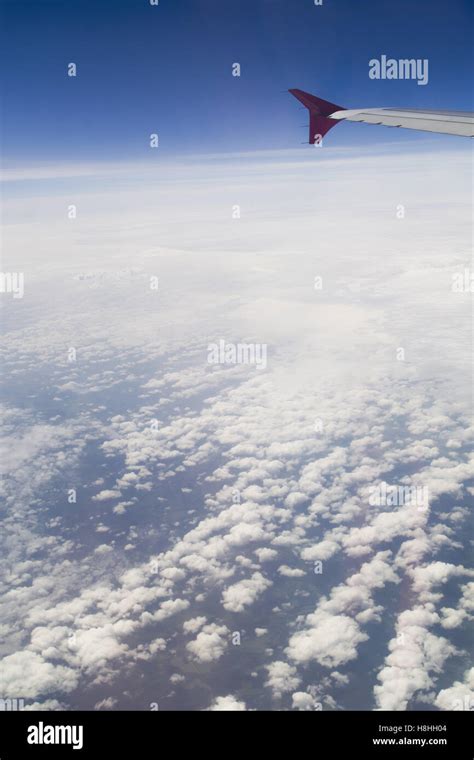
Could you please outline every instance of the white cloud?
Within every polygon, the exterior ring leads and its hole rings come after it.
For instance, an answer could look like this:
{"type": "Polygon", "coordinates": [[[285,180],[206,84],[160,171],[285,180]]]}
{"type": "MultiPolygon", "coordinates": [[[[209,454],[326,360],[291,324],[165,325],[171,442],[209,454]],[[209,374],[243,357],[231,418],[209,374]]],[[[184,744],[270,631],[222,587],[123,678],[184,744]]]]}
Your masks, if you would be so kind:
{"type": "Polygon", "coordinates": [[[295,578],[302,577],[306,575],[305,571],[299,568],[292,568],[286,565],[281,565],[278,569],[279,574],[288,577],[295,578]]]}
{"type": "Polygon", "coordinates": [[[320,611],[306,617],[311,627],[293,634],[290,639],[286,651],[287,656],[296,662],[303,663],[314,660],[327,667],[335,667],[345,663],[357,656],[357,645],[369,637],[362,632],[356,622],[347,616],[343,615],[333,615],[320,611]]]}
{"type": "Polygon", "coordinates": [[[71,668],[53,664],[46,661],[37,653],[25,650],[16,652],[3,658],[0,662],[0,692],[4,698],[32,698],[54,692],[66,693],[72,691],[77,685],[79,678],[79,672],[71,668]]]}
{"type": "Polygon", "coordinates": [[[223,605],[225,609],[235,612],[241,612],[248,606],[252,605],[263,592],[272,585],[272,582],[260,573],[256,572],[248,579],[243,580],[232,585],[225,589],[222,595],[223,605]]]}
{"type": "Polygon", "coordinates": [[[297,668],[283,661],[275,661],[269,665],[265,666],[268,672],[268,677],[265,686],[271,689],[274,697],[281,697],[284,693],[293,691],[300,684],[300,679],[297,673],[297,668]]]}
{"type": "Polygon", "coordinates": [[[311,694],[304,692],[295,692],[292,696],[292,705],[293,709],[301,711],[311,711],[315,710],[316,704],[315,698],[311,696],[311,694]]]}
{"type": "Polygon", "coordinates": [[[149,650],[151,654],[155,654],[156,652],[165,650],[166,648],[166,640],[163,638],[158,638],[154,640],[149,644],[149,650]]]}
{"type": "Polygon", "coordinates": [[[396,626],[397,637],[391,640],[389,644],[390,653],[377,677],[380,683],[373,688],[379,710],[406,710],[410,701],[418,692],[425,693],[434,685],[433,675],[440,672],[447,658],[457,653],[456,648],[445,638],[435,636],[427,629],[438,620],[437,614],[426,607],[420,606],[403,612],[399,615],[396,626]]]}
{"type": "Polygon", "coordinates": [[[340,548],[336,542],[330,540],[326,540],[306,548],[301,551],[301,559],[308,561],[322,561],[328,559],[338,552],[340,548]]]}
{"type": "Polygon", "coordinates": [[[198,616],[200,617],[193,618],[186,620],[183,624],[183,629],[185,633],[196,633],[207,621],[206,616],[198,616]]]}
{"type": "Polygon", "coordinates": [[[118,700],[113,697],[108,697],[97,702],[94,706],[93,710],[114,710],[117,704],[118,704],[118,700]]]}
{"type": "Polygon", "coordinates": [[[244,711],[247,709],[244,702],[238,699],[232,695],[228,695],[224,697],[218,697],[213,701],[211,705],[208,709],[211,711],[244,711]]]}
{"type": "Polygon", "coordinates": [[[116,498],[120,498],[122,494],[119,490],[115,489],[105,489],[92,497],[92,500],[98,502],[111,500],[116,498]]]}
{"type": "Polygon", "coordinates": [[[174,600],[167,600],[161,604],[159,610],[152,614],[152,618],[156,621],[161,621],[171,616],[188,608],[190,604],[188,600],[180,599],[176,599],[174,600]]]}
{"type": "Polygon", "coordinates": [[[214,624],[209,624],[204,626],[197,636],[195,640],[188,642],[186,648],[199,662],[209,662],[220,659],[228,645],[229,630],[226,626],[214,624]]]}
{"type": "Polygon", "coordinates": [[[450,687],[439,692],[435,700],[435,704],[440,710],[457,711],[472,711],[474,708],[474,667],[465,672],[463,682],[457,681],[450,687]]]}

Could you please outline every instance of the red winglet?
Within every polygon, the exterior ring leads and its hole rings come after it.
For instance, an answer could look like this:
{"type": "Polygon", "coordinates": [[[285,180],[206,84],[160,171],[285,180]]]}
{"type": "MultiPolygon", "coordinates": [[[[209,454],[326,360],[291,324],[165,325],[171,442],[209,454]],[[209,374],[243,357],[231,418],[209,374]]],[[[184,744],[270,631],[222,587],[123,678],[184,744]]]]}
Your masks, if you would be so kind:
{"type": "Polygon", "coordinates": [[[308,109],[310,114],[309,137],[309,143],[314,144],[319,141],[328,131],[338,123],[338,120],[333,120],[326,117],[337,111],[347,110],[345,108],[324,100],[298,89],[290,89],[289,92],[303,104],[308,109]]]}

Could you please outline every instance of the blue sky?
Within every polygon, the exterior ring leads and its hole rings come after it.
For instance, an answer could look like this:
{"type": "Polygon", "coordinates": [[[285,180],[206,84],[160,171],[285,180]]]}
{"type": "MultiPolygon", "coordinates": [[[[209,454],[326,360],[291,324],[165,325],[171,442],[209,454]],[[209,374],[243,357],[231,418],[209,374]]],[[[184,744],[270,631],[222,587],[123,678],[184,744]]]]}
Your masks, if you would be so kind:
{"type": "MultiPolygon", "coordinates": [[[[3,152],[9,162],[24,163],[48,160],[133,159],[149,154],[148,137],[152,131],[160,135],[160,157],[218,152],[298,147],[307,138],[306,115],[285,91],[292,86],[304,89],[347,107],[382,106],[470,109],[472,4],[466,0],[371,1],[325,0],[322,7],[315,7],[312,0],[240,0],[234,3],[217,0],[160,0],[159,7],[151,7],[146,0],[117,0],[112,2],[85,0],[45,0],[21,3],[2,0],[2,85],[6,96],[3,120],[3,152]],[[375,81],[368,79],[368,60],[383,54],[394,57],[429,58],[430,83],[424,87],[413,81],[375,81]],[[70,61],[77,63],[78,75],[75,79],[65,76],[70,61]],[[241,63],[241,78],[231,77],[232,62],[241,63]]],[[[458,139],[345,124],[332,132],[329,139],[334,146],[372,142],[438,140],[460,143],[458,139]]]]}

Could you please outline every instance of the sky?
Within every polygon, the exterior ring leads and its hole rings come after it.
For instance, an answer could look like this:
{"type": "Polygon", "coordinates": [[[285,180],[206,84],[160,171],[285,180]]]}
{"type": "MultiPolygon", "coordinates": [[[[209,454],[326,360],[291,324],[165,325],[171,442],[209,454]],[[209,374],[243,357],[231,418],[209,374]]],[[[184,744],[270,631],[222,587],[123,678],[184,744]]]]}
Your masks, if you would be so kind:
{"type": "MultiPolygon", "coordinates": [[[[350,0],[325,0],[321,7],[308,0],[242,0],[236,4],[217,0],[161,0],[158,6],[150,6],[147,0],[119,0],[109,3],[90,0],[53,0],[21,3],[2,0],[2,87],[4,91],[3,136],[5,161],[12,162],[63,160],[130,159],[149,156],[149,134],[159,133],[161,149],[152,156],[156,162],[173,156],[248,150],[300,148],[307,137],[306,114],[286,91],[294,86],[346,107],[389,106],[470,110],[472,2],[465,0],[446,3],[440,0],[357,2],[350,0]],[[368,78],[368,60],[385,55],[396,58],[429,59],[429,84],[420,87],[415,81],[376,81],[368,78]],[[75,79],[65,74],[70,61],[78,65],[75,79]],[[241,77],[232,77],[232,63],[241,64],[241,77]]],[[[413,132],[401,135],[352,124],[340,126],[330,134],[333,145],[355,145],[392,140],[406,143],[428,138],[413,132]]]]}
{"type": "Polygon", "coordinates": [[[474,572],[470,562],[474,461],[472,455],[472,274],[471,143],[468,139],[348,124],[332,130],[321,151],[298,144],[306,116],[284,89],[297,86],[345,105],[466,108],[468,4],[291,2],[190,3],[160,1],[159,7],[127,3],[3,3],[6,94],[3,121],[4,181],[2,185],[2,465],[0,523],[0,698],[23,700],[25,710],[397,710],[471,710],[474,703],[471,626],[474,618],[474,572]],[[368,59],[382,54],[430,58],[430,84],[368,80],[368,59]],[[67,79],[65,65],[77,61],[78,77],[67,79]],[[148,148],[148,135],[157,130],[160,149],[148,148]],[[239,359],[245,348],[266,361],[239,359]],[[242,63],[242,77],[231,78],[231,64],[242,63]]]}

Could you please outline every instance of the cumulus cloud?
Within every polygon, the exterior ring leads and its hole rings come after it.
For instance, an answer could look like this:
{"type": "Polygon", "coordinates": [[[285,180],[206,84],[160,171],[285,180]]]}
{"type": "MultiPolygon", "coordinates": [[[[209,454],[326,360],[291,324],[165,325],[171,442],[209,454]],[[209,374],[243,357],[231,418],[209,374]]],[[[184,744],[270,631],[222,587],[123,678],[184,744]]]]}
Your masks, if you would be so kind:
{"type": "Polygon", "coordinates": [[[294,710],[303,711],[312,711],[316,709],[319,705],[311,694],[304,692],[295,692],[292,696],[292,706],[294,710]]]}
{"type": "Polygon", "coordinates": [[[191,641],[186,645],[186,649],[200,662],[209,662],[220,659],[228,645],[229,629],[225,626],[212,623],[204,626],[195,639],[191,641]]]}
{"type": "Polygon", "coordinates": [[[409,702],[417,693],[426,693],[434,684],[433,676],[441,671],[447,658],[457,653],[457,649],[445,638],[434,635],[427,629],[438,620],[437,614],[428,608],[419,606],[403,612],[399,615],[396,626],[397,636],[389,642],[390,653],[385,660],[385,664],[376,677],[380,683],[373,688],[379,710],[406,710],[409,702]]]}
{"type": "Polygon", "coordinates": [[[278,569],[279,574],[286,577],[295,578],[306,576],[306,572],[300,568],[292,568],[286,565],[281,565],[278,569]]]}
{"type": "Polygon", "coordinates": [[[94,710],[114,710],[118,703],[118,700],[112,697],[107,697],[97,702],[94,706],[94,710]]]}
{"type": "Polygon", "coordinates": [[[161,604],[159,610],[152,614],[152,618],[156,621],[161,621],[171,616],[188,608],[190,604],[188,600],[182,599],[176,599],[174,600],[167,600],[161,604]]]}
{"type": "Polygon", "coordinates": [[[3,658],[0,662],[0,692],[4,698],[17,698],[21,697],[34,698],[51,692],[68,693],[76,687],[79,679],[79,672],[71,668],[53,664],[44,660],[38,653],[25,650],[16,652],[3,658]]]}
{"type": "Polygon", "coordinates": [[[333,667],[343,664],[356,657],[358,644],[369,637],[361,631],[357,623],[346,615],[333,615],[320,611],[306,617],[311,627],[305,630],[297,632],[290,638],[286,653],[288,657],[296,662],[303,663],[314,660],[327,667],[333,667]]]}
{"type": "Polygon", "coordinates": [[[451,687],[441,690],[436,697],[435,704],[440,710],[471,711],[474,709],[474,667],[464,673],[464,678],[462,682],[456,681],[451,687]]]}
{"type": "Polygon", "coordinates": [[[186,620],[183,624],[183,629],[185,633],[196,633],[207,621],[206,616],[198,616],[200,617],[193,618],[186,620]]]}
{"type": "Polygon", "coordinates": [[[301,551],[301,559],[308,561],[324,560],[328,559],[338,552],[340,548],[338,543],[330,540],[326,540],[306,548],[301,551]]]}
{"type": "Polygon", "coordinates": [[[261,563],[274,559],[278,556],[278,552],[272,548],[263,547],[256,550],[255,549],[255,553],[261,563]]]}
{"type": "Polygon", "coordinates": [[[281,697],[284,693],[293,691],[299,684],[301,679],[297,674],[297,668],[283,661],[276,661],[265,666],[268,672],[268,676],[266,681],[265,686],[271,689],[274,697],[281,697]]]}
{"type": "Polygon", "coordinates": [[[272,585],[272,582],[259,572],[256,572],[248,579],[243,580],[232,585],[225,589],[222,595],[223,605],[225,609],[234,612],[241,612],[248,606],[252,605],[263,592],[272,585]]]}
{"type": "Polygon", "coordinates": [[[92,497],[92,500],[98,502],[111,500],[115,498],[121,498],[121,492],[116,489],[105,489],[92,497]]]}
{"type": "Polygon", "coordinates": [[[293,634],[290,639],[286,651],[287,656],[295,662],[306,662],[314,660],[327,667],[336,667],[349,661],[357,656],[357,648],[360,643],[368,639],[368,635],[361,630],[361,625],[378,618],[380,609],[374,605],[371,590],[382,587],[388,582],[398,583],[399,579],[388,561],[391,556],[391,551],[380,552],[371,560],[363,564],[358,572],[348,578],[347,582],[333,588],[328,599],[323,596],[314,613],[307,615],[305,621],[306,628],[293,634]]]}
{"type": "Polygon", "coordinates": [[[245,703],[232,695],[228,695],[226,696],[218,697],[213,701],[211,705],[208,709],[211,711],[244,711],[247,709],[245,703]]]}

